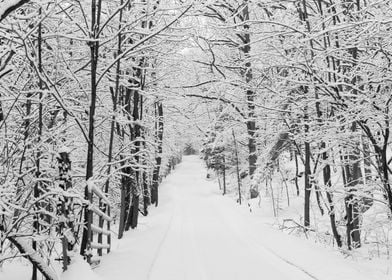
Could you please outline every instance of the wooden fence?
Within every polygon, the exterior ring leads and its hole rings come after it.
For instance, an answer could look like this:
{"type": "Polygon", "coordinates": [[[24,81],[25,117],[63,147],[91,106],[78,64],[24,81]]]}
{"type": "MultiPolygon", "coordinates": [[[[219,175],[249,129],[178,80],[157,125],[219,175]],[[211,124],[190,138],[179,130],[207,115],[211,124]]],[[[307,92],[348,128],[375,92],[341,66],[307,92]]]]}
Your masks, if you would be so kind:
{"type": "Polygon", "coordinates": [[[105,194],[100,190],[93,184],[89,184],[88,190],[89,192],[88,196],[90,204],[87,210],[89,216],[87,225],[88,235],[89,239],[87,245],[87,261],[91,264],[97,264],[100,260],[100,256],[102,256],[103,250],[106,250],[106,254],[110,252],[111,244],[111,237],[110,224],[113,220],[110,216],[110,203],[105,194]],[[94,255],[94,250],[96,250],[97,255],[94,255]]]}

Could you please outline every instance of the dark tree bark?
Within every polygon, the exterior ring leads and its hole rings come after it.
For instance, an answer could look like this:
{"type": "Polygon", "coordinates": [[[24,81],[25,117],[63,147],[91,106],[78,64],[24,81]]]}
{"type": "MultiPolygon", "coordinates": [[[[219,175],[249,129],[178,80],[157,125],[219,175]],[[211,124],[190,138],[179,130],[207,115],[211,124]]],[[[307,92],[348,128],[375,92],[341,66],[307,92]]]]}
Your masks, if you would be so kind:
{"type": "Polygon", "coordinates": [[[131,171],[130,167],[124,167],[126,168],[122,168],[121,185],[121,194],[120,209],[119,230],[118,235],[118,239],[122,239],[125,228],[126,221],[128,216],[129,207],[130,203],[130,193],[132,181],[131,175],[131,171]]]}
{"type": "MultiPolygon", "coordinates": [[[[122,239],[125,228],[126,218],[128,215],[128,211],[130,203],[131,168],[126,166],[125,167],[124,157],[120,154],[121,164],[121,181],[120,204],[120,212],[118,234],[118,239],[122,239]]],[[[113,106],[113,111],[116,112],[117,108],[117,103],[119,103],[120,107],[124,107],[124,111],[130,114],[130,97],[129,91],[125,91],[123,86],[120,86],[121,66],[121,60],[118,60],[116,64],[116,76],[114,89],[111,87],[111,91],[113,106]]],[[[115,116],[113,114],[111,126],[111,134],[109,150],[109,160],[111,159],[111,155],[110,151],[113,147],[114,135],[114,130],[116,130],[117,134],[124,143],[125,131],[123,127],[121,127],[116,121],[115,116]]],[[[120,31],[117,36],[117,47],[116,58],[121,55],[122,51],[123,35],[120,31]]],[[[118,30],[122,30],[123,14],[123,9],[121,9],[119,13],[119,23],[118,30]]],[[[123,6],[123,0],[121,0],[119,5],[123,6]]],[[[110,174],[110,166],[109,164],[108,174],[110,174]]],[[[107,181],[106,189],[108,187],[109,181],[107,181]]],[[[128,114],[128,119],[130,119],[128,114]]]]}
{"type": "Polygon", "coordinates": [[[31,1],[29,0],[18,0],[16,1],[15,1],[10,5],[4,9],[0,15],[0,23],[11,13],[23,5],[31,1]]]}
{"type": "MultiPolygon", "coordinates": [[[[304,154],[305,152],[304,165],[305,168],[304,173],[304,227],[306,231],[309,228],[310,224],[310,204],[311,188],[311,184],[310,180],[311,176],[311,152],[309,140],[306,139],[304,145],[304,154]]],[[[304,126],[305,137],[307,137],[309,133],[309,122],[308,109],[306,106],[304,110],[304,114],[305,128],[304,126]]],[[[306,94],[308,93],[308,88],[306,87],[304,88],[303,89],[303,93],[306,94]]]]}
{"type": "MultiPolygon", "coordinates": [[[[139,91],[141,88],[142,74],[143,76],[142,68],[144,64],[143,58],[142,60],[140,60],[138,67],[133,68],[134,72],[129,80],[132,87],[126,89],[128,102],[132,102],[132,119],[134,123],[133,127],[130,126],[130,134],[131,139],[134,143],[134,148],[132,149],[132,153],[134,156],[135,161],[138,165],[141,163],[140,155],[139,154],[141,150],[142,146],[142,128],[140,124],[141,119],[142,115],[141,108],[142,103],[141,99],[142,97],[139,91]]],[[[135,170],[132,170],[132,174],[134,175],[134,179],[131,185],[130,196],[131,194],[131,201],[128,214],[125,225],[125,230],[129,230],[130,226],[132,229],[137,227],[139,210],[139,190],[141,182],[141,173],[139,165],[135,170]]],[[[130,105],[129,107],[129,113],[130,111],[130,105]]]]}
{"type": "Polygon", "coordinates": [[[295,177],[294,181],[295,179],[296,193],[298,197],[300,194],[300,190],[298,182],[299,173],[298,158],[298,152],[296,151],[294,151],[295,168],[295,177]]]}
{"type": "MultiPolygon", "coordinates": [[[[1,123],[4,119],[4,115],[3,110],[2,103],[0,100],[0,121],[1,123]]],[[[0,93],[0,97],[1,99],[1,95],[0,93]]]]}
{"type": "MultiPolygon", "coordinates": [[[[342,247],[342,240],[340,235],[337,229],[335,212],[335,208],[333,198],[333,194],[331,190],[332,186],[331,181],[331,168],[328,162],[329,157],[328,156],[328,152],[324,151],[322,154],[322,158],[325,165],[323,169],[323,182],[326,189],[326,193],[328,204],[328,212],[330,220],[331,229],[334,237],[338,246],[338,247],[342,247]]],[[[322,117],[322,112],[320,107],[319,96],[315,90],[317,102],[316,103],[316,110],[318,118],[318,121],[321,125],[322,117]]],[[[324,47],[326,48],[330,46],[330,40],[328,36],[330,35],[326,34],[323,39],[324,47]]],[[[323,5],[321,0],[318,0],[317,5],[318,3],[318,8],[321,16],[325,16],[324,15],[323,5]]],[[[326,147],[326,142],[322,141],[320,146],[323,151],[326,147]]],[[[327,55],[326,60],[327,66],[330,67],[331,63],[330,59],[327,55]]],[[[329,74],[327,78],[329,82],[333,81],[334,77],[329,74]]],[[[324,30],[326,29],[325,22],[322,22],[322,29],[324,30]]]]}
{"type": "MultiPolygon", "coordinates": [[[[255,134],[256,130],[255,111],[255,92],[249,88],[246,92],[247,114],[247,119],[246,123],[248,136],[248,150],[249,174],[251,179],[256,169],[257,156],[256,151],[256,143],[255,134]]],[[[251,42],[249,30],[249,25],[245,23],[244,28],[243,34],[239,34],[243,44],[244,45],[240,48],[244,55],[245,64],[242,73],[245,79],[246,84],[251,87],[250,83],[251,83],[253,79],[253,75],[251,62],[250,58],[251,46],[251,42]]],[[[249,13],[248,0],[245,0],[241,18],[242,22],[246,22],[250,20],[249,13]]]]}
{"type": "MultiPolygon", "coordinates": [[[[351,147],[346,147],[346,159],[348,163],[345,167],[345,171],[347,183],[346,187],[347,193],[345,200],[347,221],[347,241],[349,249],[356,248],[361,246],[360,231],[360,219],[359,202],[358,198],[355,194],[359,185],[363,184],[362,179],[362,174],[360,164],[360,153],[358,148],[360,143],[359,139],[355,136],[352,143],[350,143],[351,147]]],[[[343,14],[351,21],[353,18],[352,12],[355,12],[354,9],[360,10],[360,1],[346,0],[342,2],[346,10],[343,14]]],[[[354,69],[357,64],[358,56],[359,51],[357,47],[348,48],[348,52],[351,57],[349,63],[343,67],[343,71],[348,71],[354,69]]],[[[349,85],[347,89],[350,91],[353,96],[358,95],[357,85],[360,79],[357,75],[354,75],[351,81],[346,81],[349,85]]],[[[353,122],[350,128],[352,133],[355,134],[358,130],[356,122],[353,122]]]]}
{"type": "MultiPolygon", "coordinates": [[[[332,187],[331,182],[331,169],[329,164],[327,163],[328,159],[328,153],[324,152],[322,155],[323,160],[326,164],[324,168],[323,169],[323,181],[326,188],[326,194],[328,202],[329,207],[328,212],[330,219],[330,223],[332,232],[338,246],[338,247],[342,247],[342,242],[341,237],[337,229],[336,222],[335,210],[332,191],[330,191],[332,187]]],[[[321,148],[325,150],[325,143],[322,143],[321,148]]]]}
{"type": "MultiPolygon", "coordinates": [[[[42,92],[44,88],[43,83],[39,76],[38,86],[39,92],[38,97],[39,95],[38,116],[38,133],[37,138],[38,150],[36,156],[36,174],[37,181],[34,186],[34,190],[33,192],[34,198],[38,198],[40,194],[41,182],[40,184],[41,168],[40,160],[41,156],[41,141],[43,126],[43,110],[42,99],[43,95],[42,92]]],[[[39,23],[38,28],[37,48],[38,60],[38,70],[41,75],[42,73],[42,23],[39,23]]],[[[36,214],[34,218],[33,226],[36,233],[39,233],[40,229],[40,215],[36,214]]],[[[37,272],[38,270],[36,264],[34,264],[32,274],[32,280],[37,280],[37,272]]],[[[37,251],[37,242],[34,240],[32,243],[32,248],[37,251]]],[[[41,205],[36,203],[35,208],[37,213],[41,205]]],[[[41,8],[38,13],[41,14],[41,8]]]]}
{"type": "Polygon", "coordinates": [[[242,201],[241,192],[241,182],[239,166],[238,150],[237,143],[234,131],[234,129],[233,128],[232,132],[234,144],[235,149],[236,165],[237,182],[238,186],[238,201],[241,206],[242,201]]]}
{"type": "MultiPolygon", "coordinates": [[[[141,137],[141,128],[140,124],[141,118],[140,119],[141,112],[140,110],[141,96],[138,90],[134,90],[133,95],[133,119],[135,122],[134,129],[135,151],[134,149],[135,159],[136,163],[140,164],[140,158],[139,153],[141,149],[142,145],[140,137],[141,137]]],[[[134,170],[135,176],[135,183],[131,187],[131,196],[132,196],[129,215],[130,220],[129,223],[132,229],[136,228],[138,222],[139,204],[139,190],[141,179],[141,172],[139,166],[135,172],[134,170]]],[[[136,77],[140,82],[141,78],[141,70],[140,68],[136,70],[136,77]]]]}
{"type": "MultiPolygon", "coordinates": [[[[86,181],[93,177],[93,167],[94,161],[93,157],[94,149],[94,144],[95,122],[94,123],[97,95],[97,68],[99,57],[99,42],[98,40],[99,36],[98,32],[99,28],[101,7],[101,0],[92,0],[91,5],[91,28],[89,45],[90,49],[90,61],[91,67],[90,82],[91,86],[90,95],[89,120],[88,144],[86,168],[86,181]]],[[[83,220],[84,226],[82,240],[79,254],[84,255],[89,242],[90,237],[88,236],[90,231],[89,228],[92,222],[92,213],[88,209],[88,205],[84,205],[84,216],[83,220]]],[[[87,185],[86,184],[84,193],[85,199],[91,203],[92,198],[87,185]]],[[[88,260],[89,256],[87,256],[88,260]]]]}
{"type": "Polygon", "coordinates": [[[150,198],[149,188],[148,183],[147,172],[143,170],[142,175],[143,195],[143,207],[144,205],[143,213],[145,216],[148,215],[148,207],[150,204],[151,203],[150,198]]]}
{"type": "Polygon", "coordinates": [[[151,193],[151,203],[156,205],[157,207],[158,203],[158,195],[159,177],[161,166],[162,159],[163,141],[163,132],[164,128],[163,117],[163,106],[161,101],[155,101],[155,139],[156,149],[155,164],[153,172],[152,184],[151,193]]]}
{"type": "MultiPolygon", "coordinates": [[[[345,186],[346,190],[345,205],[346,209],[347,227],[347,244],[349,249],[357,248],[361,246],[360,231],[360,213],[359,200],[356,194],[358,187],[363,184],[362,179],[362,174],[360,164],[360,153],[357,147],[348,147],[345,149],[346,155],[343,157],[346,163],[344,167],[346,182],[345,186]]],[[[355,122],[351,126],[352,133],[357,130],[355,122]]]]}
{"type": "MultiPolygon", "coordinates": [[[[148,207],[150,204],[150,196],[148,183],[147,178],[147,169],[146,171],[145,169],[140,171],[140,183],[142,187],[143,199],[143,215],[148,215],[148,207]]],[[[144,151],[143,153],[147,152],[146,151],[145,131],[146,130],[142,129],[141,132],[142,143],[141,146],[144,151]]],[[[143,120],[144,105],[144,101],[143,96],[141,96],[140,105],[140,114],[139,118],[143,120]]],[[[143,79],[141,90],[144,90],[145,78],[144,76],[143,79]]],[[[144,157],[142,161],[144,161],[143,162],[145,166],[147,162],[145,158],[144,157]]]]}
{"type": "Polygon", "coordinates": [[[223,156],[222,172],[223,180],[223,195],[226,195],[226,171],[225,156],[223,156]]]}
{"type": "Polygon", "coordinates": [[[305,142],[305,164],[304,185],[304,195],[305,193],[304,202],[304,224],[306,230],[310,225],[310,201],[311,189],[310,178],[311,174],[310,161],[310,144],[309,142],[305,142]]]}

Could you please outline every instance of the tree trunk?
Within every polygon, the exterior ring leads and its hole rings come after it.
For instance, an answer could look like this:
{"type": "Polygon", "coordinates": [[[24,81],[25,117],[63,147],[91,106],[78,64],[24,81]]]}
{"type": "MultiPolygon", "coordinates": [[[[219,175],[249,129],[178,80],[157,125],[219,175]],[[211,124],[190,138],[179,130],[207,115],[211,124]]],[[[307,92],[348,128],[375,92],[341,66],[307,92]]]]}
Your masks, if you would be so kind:
{"type": "MultiPolygon", "coordinates": [[[[329,164],[326,164],[324,168],[323,169],[323,181],[326,188],[326,194],[329,206],[328,212],[330,219],[331,229],[334,237],[337,243],[338,247],[342,247],[342,242],[341,237],[337,229],[335,211],[332,192],[330,191],[332,187],[331,182],[331,169],[329,164]]],[[[323,161],[326,163],[328,160],[328,156],[327,152],[322,153],[323,161]]],[[[323,142],[321,146],[321,149],[325,149],[325,143],[323,142]]]]}
{"type": "MultiPolygon", "coordinates": [[[[360,217],[359,204],[358,198],[355,194],[357,190],[358,186],[362,184],[362,176],[360,166],[360,160],[359,151],[357,148],[353,148],[347,147],[345,152],[347,153],[344,158],[347,162],[344,167],[346,182],[346,193],[345,202],[347,222],[347,244],[349,249],[357,248],[361,246],[360,231],[360,217]]],[[[357,130],[354,122],[351,127],[352,132],[355,132],[357,130]]]]}
{"type": "MultiPolygon", "coordinates": [[[[40,194],[41,182],[40,184],[41,168],[40,160],[41,156],[41,141],[43,126],[43,108],[42,101],[43,93],[42,95],[43,87],[43,83],[40,77],[39,78],[38,86],[39,90],[38,121],[38,131],[37,140],[38,150],[36,156],[36,174],[37,181],[34,186],[33,196],[36,200],[40,194]]],[[[42,23],[39,23],[38,28],[38,35],[37,42],[38,48],[37,52],[38,56],[38,70],[41,75],[42,71],[42,23]]],[[[40,229],[40,214],[35,214],[33,225],[35,233],[39,233],[40,229]]],[[[37,280],[37,265],[33,263],[32,280],[37,280]]],[[[32,243],[32,248],[37,251],[37,243],[34,239],[32,243]]],[[[40,203],[36,203],[35,206],[36,211],[38,212],[40,207],[40,203]]],[[[41,8],[38,13],[41,14],[41,8]]]]}
{"type": "Polygon", "coordinates": [[[242,201],[241,192],[241,182],[239,166],[238,151],[237,143],[234,131],[233,129],[232,132],[233,138],[235,150],[236,162],[236,172],[237,176],[238,192],[238,201],[241,206],[242,201]]]}
{"type": "MultiPolygon", "coordinates": [[[[89,42],[90,49],[91,67],[90,81],[91,85],[90,99],[89,118],[88,147],[87,153],[86,174],[86,181],[93,177],[93,160],[94,144],[95,122],[94,124],[97,94],[97,68],[99,56],[99,44],[97,31],[99,30],[99,21],[101,9],[101,0],[92,0],[91,5],[91,31],[90,36],[92,41],[89,42]]],[[[83,218],[84,227],[80,251],[80,255],[85,255],[88,245],[90,237],[90,232],[89,227],[92,222],[92,213],[88,209],[88,203],[84,207],[84,220],[83,218]]],[[[91,203],[92,198],[86,183],[84,194],[85,200],[91,203]]],[[[86,257],[89,261],[89,256],[86,257]]]]}
{"type": "MultiPolygon", "coordinates": [[[[347,182],[347,194],[345,200],[347,220],[347,233],[348,247],[349,249],[361,247],[360,232],[360,216],[358,198],[354,193],[358,190],[358,185],[362,185],[362,177],[360,163],[360,153],[358,149],[360,142],[358,139],[354,139],[354,143],[349,143],[353,146],[345,148],[348,154],[346,157],[349,162],[345,167],[346,178],[347,182]]],[[[344,13],[350,22],[352,19],[352,11],[356,7],[359,12],[360,8],[360,1],[346,0],[342,4],[346,6],[346,10],[344,13]]],[[[347,50],[351,57],[350,60],[351,60],[345,68],[347,71],[354,68],[357,64],[358,54],[358,47],[352,47],[347,50]]],[[[356,88],[360,78],[355,74],[349,83],[348,89],[354,97],[359,94],[356,88]]],[[[354,135],[357,131],[357,125],[355,121],[351,125],[351,131],[354,135]]]]}
{"type": "Polygon", "coordinates": [[[163,145],[163,131],[164,127],[163,118],[163,106],[161,101],[155,101],[155,115],[156,113],[155,122],[155,137],[156,141],[155,142],[157,146],[155,159],[156,163],[154,167],[153,173],[151,193],[151,203],[156,205],[158,205],[158,195],[159,175],[161,166],[163,145]]]}
{"type": "Polygon", "coordinates": [[[223,180],[223,195],[227,194],[226,193],[226,168],[225,161],[225,157],[223,157],[223,166],[222,170],[223,180]]]}
{"type": "MultiPolygon", "coordinates": [[[[135,90],[133,96],[133,119],[136,123],[134,128],[135,150],[135,161],[140,165],[140,158],[139,154],[141,147],[141,143],[140,139],[141,135],[141,127],[139,123],[141,121],[140,116],[140,100],[141,96],[137,90],[135,90]]],[[[129,217],[131,218],[130,223],[132,229],[134,229],[137,225],[139,209],[139,189],[141,180],[141,176],[140,167],[138,166],[136,171],[134,171],[135,175],[135,181],[133,185],[132,183],[131,190],[131,194],[132,196],[129,217]]],[[[139,73],[138,77],[141,78],[141,76],[139,73]]]]}
{"type": "Polygon", "coordinates": [[[121,178],[121,188],[120,209],[119,227],[118,234],[118,239],[122,239],[128,215],[128,211],[130,206],[130,199],[131,183],[132,185],[131,178],[131,169],[130,167],[126,167],[122,169],[123,174],[121,178]]]}
{"type": "Polygon", "coordinates": [[[298,197],[300,194],[300,190],[298,182],[299,173],[298,164],[298,152],[296,151],[294,152],[295,166],[295,177],[294,181],[295,179],[296,193],[298,197]]]}
{"type": "Polygon", "coordinates": [[[148,207],[150,204],[150,196],[147,177],[147,172],[143,170],[142,175],[143,195],[143,211],[144,215],[148,215],[148,207]]]}
{"type": "MultiPolygon", "coordinates": [[[[257,156],[256,151],[256,143],[255,134],[256,130],[255,111],[255,93],[252,89],[247,89],[246,92],[247,116],[246,127],[247,125],[248,143],[248,151],[249,173],[251,179],[256,169],[257,156]]],[[[251,43],[249,29],[249,25],[246,23],[243,26],[244,29],[242,33],[238,34],[241,39],[243,44],[240,49],[244,55],[244,68],[242,71],[242,75],[245,79],[246,85],[250,88],[253,77],[252,67],[251,60],[251,43]]],[[[250,19],[249,12],[248,0],[244,0],[244,6],[242,10],[242,14],[240,17],[241,21],[246,22],[250,19]]]]}
{"type": "MultiPolygon", "coordinates": [[[[306,231],[309,228],[310,224],[310,205],[311,185],[310,181],[311,171],[311,166],[310,168],[311,158],[310,144],[307,139],[306,141],[305,139],[305,162],[304,183],[304,226],[306,231]]],[[[307,123],[309,119],[307,114],[307,108],[305,108],[305,113],[304,117],[305,121],[305,137],[307,137],[309,132],[309,124],[307,123]]],[[[303,91],[307,94],[307,89],[303,91]]]]}
{"type": "MultiPolygon", "coordinates": [[[[120,88],[121,60],[118,60],[116,66],[116,72],[114,90],[112,86],[110,89],[112,99],[113,107],[113,115],[111,120],[110,137],[109,144],[108,167],[108,171],[107,173],[110,177],[111,169],[111,165],[113,149],[115,128],[116,126],[116,119],[117,103],[119,102],[120,88]]],[[[126,188],[123,181],[124,176],[122,174],[121,179],[121,190],[120,199],[121,203],[120,208],[120,217],[118,235],[118,239],[122,238],[124,226],[124,217],[125,213],[124,211],[124,207],[126,192],[124,191],[126,188]]],[[[121,54],[122,50],[121,46],[122,42],[122,32],[119,32],[117,39],[117,51],[115,56],[116,58],[121,54]]],[[[118,29],[121,31],[122,27],[123,9],[121,9],[119,13],[119,25],[118,29]]],[[[105,189],[105,193],[108,193],[110,180],[109,177],[106,182],[105,189]]],[[[123,0],[121,0],[119,5],[123,5],[123,0]]],[[[120,131],[117,132],[120,134],[120,131]]]]}

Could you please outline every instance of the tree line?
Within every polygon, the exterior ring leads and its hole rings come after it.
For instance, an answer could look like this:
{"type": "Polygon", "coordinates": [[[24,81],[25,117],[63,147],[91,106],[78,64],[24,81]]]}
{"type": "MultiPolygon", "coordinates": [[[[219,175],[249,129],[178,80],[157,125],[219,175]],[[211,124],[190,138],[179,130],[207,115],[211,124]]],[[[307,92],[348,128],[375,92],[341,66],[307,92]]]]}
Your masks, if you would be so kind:
{"type": "Polygon", "coordinates": [[[103,225],[103,221],[93,217],[91,207],[95,203],[103,214],[110,215],[116,223],[119,239],[128,230],[137,226],[139,214],[147,215],[150,205],[158,205],[159,182],[180,160],[182,154],[201,146],[201,153],[210,168],[216,171],[226,194],[226,184],[233,183],[240,203],[247,198],[269,196],[276,202],[273,185],[280,178],[280,185],[285,186],[289,203],[289,180],[293,180],[294,196],[303,196],[303,212],[299,224],[305,233],[314,230],[317,214],[311,211],[314,204],[322,217],[329,217],[329,231],[338,247],[359,248],[365,239],[361,235],[365,212],[376,205],[385,213],[384,226],[390,221],[392,206],[389,130],[391,96],[390,91],[390,3],[386,0],[298,0],[292,1],[214,0],[186,1],[132,0],[52,1],[4,0],[0,5],[0,145],[1,160],[0,215],[1,249],[8,257],[17,251],[34,263],[33,278],[40,272],[50,279],[56,279],[47,264],[55,247],[63,240],[67,240],[68,251],[77,249],[85,258],[91,257],[89,224],[103,225]]]}

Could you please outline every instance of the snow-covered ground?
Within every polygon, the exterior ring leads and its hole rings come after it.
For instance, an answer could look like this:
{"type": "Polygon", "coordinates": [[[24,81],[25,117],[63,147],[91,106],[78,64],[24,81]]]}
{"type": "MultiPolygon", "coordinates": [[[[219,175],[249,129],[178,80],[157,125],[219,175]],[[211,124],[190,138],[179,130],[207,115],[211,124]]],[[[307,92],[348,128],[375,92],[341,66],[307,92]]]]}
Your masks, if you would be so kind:
{"type": "MultiPolygon", "coordinates": [[[[201,160],[194,156],[187,156],[174,172],[162,183],[160,191],[160,204],[158,208],[151,209],[149,217],[141,217],[139,228],[127,233],[122,240],[116,242],[111,253],[104,256],[99,266],[93,272],[79,259],[68,272],[62,275],[61,280],[120,280],[124,279],[147,280],[218,280],[247,279],[293,280],[300,279],[351,280],[390,279],[387,274],[388,266],[382,270],[363,262],[352,260],[333,250],[303,239],[288,235],[270,227],[267,221],[245,206],[239,207],[232,198],[221,196],[216,182],[206,179],[206,171],[201,160]]],[[[29,278],[6,278],[13,274],[5,267],[0,276],[0,280],[24,280],[29,278]]]]}

